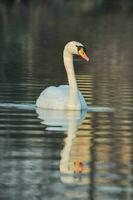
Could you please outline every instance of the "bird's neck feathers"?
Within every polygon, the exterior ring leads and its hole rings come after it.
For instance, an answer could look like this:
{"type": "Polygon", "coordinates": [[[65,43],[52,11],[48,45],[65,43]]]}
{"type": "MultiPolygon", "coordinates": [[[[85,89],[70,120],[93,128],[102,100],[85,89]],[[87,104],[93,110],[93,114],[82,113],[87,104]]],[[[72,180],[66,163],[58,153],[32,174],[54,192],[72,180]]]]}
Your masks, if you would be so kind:
{"type": "Polygon", "coordinates": [[[73,56],[65,47],[63,54],[64,64],[67,74],[68,80],[70,87],[75,88],[76,87],[77,89],[77,82],[76,81],[74,68],[73,61],[73,56]]]}
{"type": "Polygon", "coordinates": [[[80,108],[80,102],[79,97],[77,84],[75,74],[73,62],[73,54],[68,51],[67,48],[65,48],[63,53],[64,63],[67,74],[69,85],[69,94],[68,105],[67,105],[69,109],[77,109],[77,106],[79,110],[80,108]]]}

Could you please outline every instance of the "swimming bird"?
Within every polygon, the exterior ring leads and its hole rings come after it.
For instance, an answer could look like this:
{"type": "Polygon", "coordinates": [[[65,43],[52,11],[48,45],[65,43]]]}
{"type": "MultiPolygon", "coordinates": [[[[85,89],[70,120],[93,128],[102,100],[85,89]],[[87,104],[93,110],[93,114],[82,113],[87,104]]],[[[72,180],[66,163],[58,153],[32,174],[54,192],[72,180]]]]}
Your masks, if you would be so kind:
{"type": "Polygon", "coordinates": [[[51,86],[42,91],[36,102],[36,106],[40,108],[48,109],[65,110],[87,110],[87,104],[83,96],[79,90],[78,88],[76,79],[75,74],[73,62],[73,55],[78,55],[80,56],[87,61],[89,61],[89,57],[86,54],[86,50],[83,44],[80,43],[76,41],[71,41],[67,43],[64,48],[63,55],[64,64],[66,71],[68,79],[68,85],[61,85],[57,87],[53,86],[51,86]]]}

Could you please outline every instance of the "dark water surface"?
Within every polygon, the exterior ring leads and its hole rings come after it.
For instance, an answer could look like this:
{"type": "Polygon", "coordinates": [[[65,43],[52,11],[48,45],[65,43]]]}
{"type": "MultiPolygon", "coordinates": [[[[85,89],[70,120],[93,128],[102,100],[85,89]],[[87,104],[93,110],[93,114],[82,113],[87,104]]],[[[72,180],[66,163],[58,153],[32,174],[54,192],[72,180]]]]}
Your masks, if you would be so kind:
{"type": "Polygon", "coordinates": [[[53,4],[46,1],[35,1],[23,4],[19,1],[15,3],[9,4],[0,3],[0,103],[22,103],[28,105],[34,104],[38,96],[43,89],[50,85],[57,85],[67,83],[67,79],[62,60],[62,51],[65,43],[70,40],[78,40],[86,45],[90,59],[90,64],[76,58],[74,63],[78,85],[89,106],[110,107],[116,110],[113,112],[90,112],[86,113],[72,112],[54,112],[30,109],[21,109],[5,107],[0,107],[0,200],[36,200],[40,199],[47,200],[74,200],[78,199],[83,200],[133,200],[133,83],[133,14],[126,11],[103,13],[96,15],[84,5],[73,4],[69,2],[64,5],[63,1],[57,1],[53,4]]]}

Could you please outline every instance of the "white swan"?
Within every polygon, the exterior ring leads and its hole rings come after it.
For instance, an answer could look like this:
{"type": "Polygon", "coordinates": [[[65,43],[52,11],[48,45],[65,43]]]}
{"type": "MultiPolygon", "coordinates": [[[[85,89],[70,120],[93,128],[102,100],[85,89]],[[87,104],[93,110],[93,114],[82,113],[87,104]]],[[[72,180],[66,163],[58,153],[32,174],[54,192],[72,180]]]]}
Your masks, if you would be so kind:
{"type": "Polygon", "coordinates": [[[48,109],[67,110],[85,110],[87,109],[87,105],[84,99],[84,98],[78,89],[76,80],[75,75],[73,63],[73,54],[79,55],[86,60],[89,61],[89,59],[86,54],[84,46],[80,43],[75,41],[70,41],[72,42],[67,43],[64,49],[63,55],[64,63],[68,78],[69,85],[62,85],[58,87],[51,86],[47,88],[41,93],[36,102],[36,106],[42,108],[48,109]]]}

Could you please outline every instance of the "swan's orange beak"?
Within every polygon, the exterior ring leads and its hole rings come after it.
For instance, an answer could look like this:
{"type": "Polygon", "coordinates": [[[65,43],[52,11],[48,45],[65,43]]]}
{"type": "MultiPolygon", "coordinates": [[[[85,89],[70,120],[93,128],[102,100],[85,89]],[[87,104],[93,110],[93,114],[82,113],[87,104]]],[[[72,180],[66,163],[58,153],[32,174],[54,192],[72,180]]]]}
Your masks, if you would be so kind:
{"type": "Polygon", "coordinates": [[[87,61],[89,61],[89,58],[86,54],[83,48],[80,48],[79,53],[80,56],[87,61]]]}

